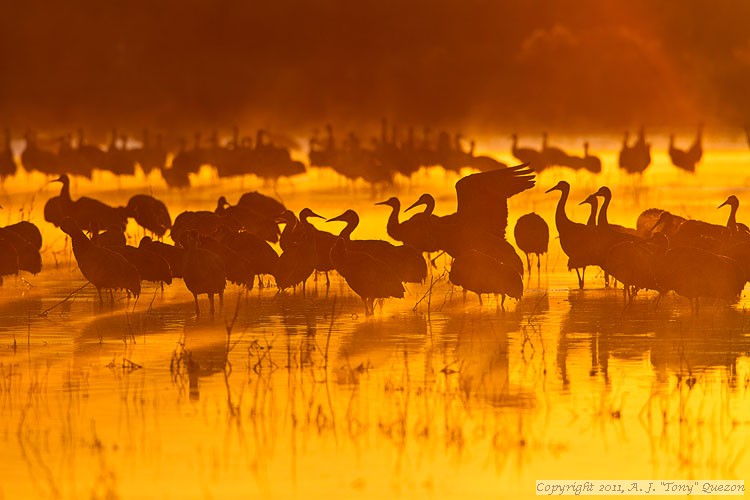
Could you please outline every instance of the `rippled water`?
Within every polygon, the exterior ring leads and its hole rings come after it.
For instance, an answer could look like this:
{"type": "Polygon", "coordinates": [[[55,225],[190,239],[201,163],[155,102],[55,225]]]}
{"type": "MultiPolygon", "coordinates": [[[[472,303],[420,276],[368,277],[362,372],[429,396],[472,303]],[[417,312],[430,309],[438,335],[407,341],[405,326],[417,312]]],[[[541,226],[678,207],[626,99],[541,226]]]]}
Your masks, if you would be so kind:
{"type": "MultiPolygon", "coordinates": [[[[137,302],[118,295],[115,305],[100,305],[92,286],[68,296],[85,283],[57,230],[40,221],[47,245],[43,274],[7,280],[0,290],[0,497],[129,498],[371,497],[510,498],[533,496],[535,479],[744,479],[750,469],[750,326],[747,291],[738,305],[706,305],[694,316],[687,300],[668,295],[657,306],[655,294],[643,294],[627,306],[619,289],[604,289],[602,275],[589,271],[587,289],[580,292],[555,239],[538,275],[527,277],[523,300],[499,308],[493,297],[480,301],[448,285],[442,259],[426,285],[409,287],[406,299],[387,301],[366,319],[360,302],[337,277],[327,292],[323,281],[309,282],[307,294],[229,287],[223,311],[214,318],[195,318],[191,296],[179,280],[163,291],[148,285],[137,302]]],[[[655,164],[640,184],[616,172],[614,152],[602,155],[606,171],[599,177],[556,170],[541,173],[535,189],[510,200],[511,223],[533,208],[552,224],[557,195],[542,193],[563,177],[574,185],[569,215],[583,221],[587,211],[576,203],[605,183],[614,189],[611,221],[633,226],[638,212],[653,205],[721,224],[728,213],[714,208],[733,192],[746,203],[748,152],[737,147],[715,152],[709,146],[697,176],[685,177],[669,166],[663,154],[655,154],[655,164]]],[[[386,191],[373,197],[367,188],[348,186],[323,170],[277,188],[292,210],[308,206],[330,218],[350,207],[359,210],[363,223],[354,236],[382,236],[388,209],[371,205],[396,192],[386,191]]],[[[205,173],[195,190],[168,194],[155,179],[121,181],[122,191],[98,191],[95,186],[117,185],[112,178],[72,186],[74,196],[91,192],[116,204],[148,185],[178,213],[183,208],[210,209],[220,193],[235,201],[240,192],[261,187],[251,182],[214,185],[205,173]]],[[[39,176],[11,179],[0,199],[11,219],[34,200],[32,220],[41,220],[41,204],[56,192],[39,176]]],[[[398,195],[409,204],[424,191],[436,193],[438,214],[455,210],[454,178],[435,172],[398,185],[398,195]]]]}

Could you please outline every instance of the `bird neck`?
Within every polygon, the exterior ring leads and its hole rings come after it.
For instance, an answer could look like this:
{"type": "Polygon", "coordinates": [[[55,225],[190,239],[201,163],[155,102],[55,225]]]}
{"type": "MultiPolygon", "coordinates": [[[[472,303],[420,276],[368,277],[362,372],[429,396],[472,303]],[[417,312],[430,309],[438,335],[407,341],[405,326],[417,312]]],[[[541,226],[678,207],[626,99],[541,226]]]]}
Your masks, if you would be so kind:
{"type": "Polygon", "coordinates": [[[392,209],[387,222],[387,233],[392,236],[395,231],[398,231],[399,225],[400,227],[399,219],[400,203],[397,202],[391,205],[391,210],[392,209]]]}
{"type": "Polygon", "coordinates": [[[70,192],[69,180],[67,178],[60,181],[62,182],[62,186],[60,195],[62,199],[68,202],[72,201],[71,197],[70,192]]]}
{"type": "Polygon", "coordinates": [[[433,213],[435,206],[435,202],[434,198],[431,196],[426,199],[425,205],[425,209],[422,213],[427,216],[431,216],[433,213]]]}
{"type": "Polygon", "coordinates": [[[595,200],[590,203],[591,209],[589,217],[587,221],[587,226],[595,226],[596,224],[596,219],[598,207],[598,200],[595,200]]]}
{"type": "Polygon", "coordinates": [[[556,223],[558,226],[566,224],[570,222],[565,210],[566,205],[569,195],[569,188],[561,188],[561,193],[556,210],[555,217],[556,223]]]}
{"type": "Polygon", "coordinates": [[[598,221],[598,225],[603,226],[608,225],[608,221],[607,212],[608,208],[611,198],[610,196],[604,196],[604,200],[602,204],[601,210],[599,212],[598,221]]]}
{"type": "Polygon", "coordinates": [[[733,232],[737,231],[736,215],[738,208],[738,204],[732,204],[730,214],[726,225],[728,229],[729,229],[733,232]]]}
{"type": "Polygon", "coordinates": [[[352,233],[357,226],[359,221],[349,220],[343,230],[339,233],[339,237],[346,239],[344,240],[349,240],[352,233]]]}

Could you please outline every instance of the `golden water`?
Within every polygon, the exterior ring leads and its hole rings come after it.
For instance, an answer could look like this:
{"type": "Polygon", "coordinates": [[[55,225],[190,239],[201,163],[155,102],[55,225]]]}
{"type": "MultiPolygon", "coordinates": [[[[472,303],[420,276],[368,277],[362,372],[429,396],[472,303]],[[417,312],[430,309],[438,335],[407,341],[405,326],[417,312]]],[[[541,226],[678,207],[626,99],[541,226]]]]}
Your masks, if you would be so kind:
{"type": "MultiPolygon", "coordinates": [[[[364,318],[362,304],[337,277],[327,294],[322,281],[308,283],[307,294],[229,287],[222,313],[196,320],[191,297],[179,279],[163,291],[147,285],[137,303],[118,294],[115,305],[100,305],[91,286],[65,300],[83,281],[58,230],[40,220],[43,203],[59,189],[40,176],[22,174],[8,181],[0,200],[9,221],[30,210],[45,236],[44,272],[21,279],[6,278],[0,294],[0,498],[384,498],[516,498],[533,496],[535,479],[747,479],[750,468],[750,320],[746,293],[737,306],[705,305],[696,317],[685,299],[669,295],[656,306],[655,294],[643,293],[627,307],[619,289],[604,289],[602,275],[589,271],[586,290],[580,292],[555,239],[538,277],[534,269],[521,302],[508,301],[503,311],[492,296],[482,304],[446,283],[444,259],[432,273],[433,292],[426,295],[429,284],[409,287],[406,299],[385,301],[372,318],[364,318]]],[[[574,186],[568,214],[581,221],[588,213],[576,203],[605,183],[615,191],[610,220],[632,227],[640,210],[654,206],[721,224],[728,212],[715,209],[731,193],[746,204],[750,153],[739,144],[718,151],[709,144],[698,174],[691,177],[669,166],[665,155],[655,150],[654,163],[640,184],[616,171],[616,152],[601,154],[606,169],[601,176],[552,169],[537,177],[537,187],[510,200],[510,228],[519,216],[534,209],[552,224],[557,195],[543,192],[564,177],[574,186]]],[[[355,237],[383,236],[388,209],[371,205],[395,193],[407,204],[426,191],[436,194],[439,214],[455,210],[454,178],[435,170],[373,196],[365,186],[348,186],[328,171],[312,171],[308,176],[278,185],[279,194],[294,211],[309,206],[328,218],[354,207],[363,219],[355,237]]],[[[74,197],[86,193],[120,204],[136,190],[151,190],[171,207],[173,216],[185,208],[211,209],[219,193],[234,201],[245,190],[272,191],[251,181],[216,184],[205,171],[190,192],[167,192],[158,178],[119,181],[107,175],[73,184],[74,197]]],[[[137,242],[138,230],[130,225],[130,236],[137,242]]]]}

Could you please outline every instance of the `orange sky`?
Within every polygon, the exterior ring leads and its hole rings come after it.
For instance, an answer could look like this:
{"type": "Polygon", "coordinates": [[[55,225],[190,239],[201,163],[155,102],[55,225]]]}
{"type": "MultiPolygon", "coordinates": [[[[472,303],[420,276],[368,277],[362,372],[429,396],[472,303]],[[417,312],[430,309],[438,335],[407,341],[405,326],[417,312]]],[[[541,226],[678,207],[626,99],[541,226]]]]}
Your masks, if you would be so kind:
{"type": "Polygon", "coordinates": [[[401,123],[504,128],[544,125],[553,130],[604,128],[618,130],[645,122],[651,126],[690,126],[701,119],[734,127],[750,119],[750,3],[729,0],[707,1],[630,0],[534,1],[449,0],[398,2],[329,0],[318,2],[287,1],[259,2],[187,0],[132,1],[127,4],[86,0],[40,4],[10,2],[0,23],[0,61],[5,77],[0,80],[0,108],[7,124],[15,128],[84,126],[104,132],[114,125],[139,130],[144,126],[168,128],[261,124],[305,131],[326,121],[346,124],[377,123],[384,114],[401,123]]]}

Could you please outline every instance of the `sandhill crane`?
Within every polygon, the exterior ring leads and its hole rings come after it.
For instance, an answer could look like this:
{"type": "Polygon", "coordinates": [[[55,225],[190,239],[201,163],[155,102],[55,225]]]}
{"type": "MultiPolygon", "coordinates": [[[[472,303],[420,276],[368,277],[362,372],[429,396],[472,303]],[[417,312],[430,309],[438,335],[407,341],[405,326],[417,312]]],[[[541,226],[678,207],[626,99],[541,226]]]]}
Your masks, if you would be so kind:
{"type": "Polygon", "coordinates": [[[388,264],[368,253],[349,249],[344,237],[338,237],[331,250],[330,259],[336,269],[344,278],[352,290],[360,296],[365,305],[365,315],[372,315],[374,311],[374,300],[393,297],[398,298],[403,298],[405,291],[400,278],[388,264]]]}
{"type": "Polygon", "coordinates": [[[134,218],[137,223],[142,227],[150,231],[159,237],[163,237],[167,230],[172,227],[172,220],[166,205],[161,201],[152,196],[144,194],[138,194],[131,197],[126,205],[126,209],[128,216],[134,218]]]}
{"type": "Polygon", "coordinates": [[[537,214],[532,212],[524,215],[519,218],[514,228],[514,236],[518,247],[526,254],[528,270],[529,274],[531,271],[531,266],[529,254],[537,254],[537,268],[539,273],[541,261],[541,255],[547,253],[549,238],[549,227],[542,217],[537,214]]]}
{"type": "Polygon", "coordinates": [[[519,160],[522,164],[526,164],[536,171],[541,171],[547,166],[544,161],[544,158],[541,152],[530,148],[524,148],[518,147],[518,137],[515,132],[512,136],[512,141],[511,152],[513,156],[519,160]]]}
{"type": "Polygon", "coordinates": [[[186,245],[183,273],[183,279],[188,290],[193,294],[195,305],[196,316],[201,316],[198,301],[198,294],[207,294],[209,299],[211,316],[214,314],[214,295],[218,294],[221,306],[223,302],[223,296],[226,285],[226,277],[224,263],[220,257],[214,253],[199,246],[197,230],[187,231],[183,239],[186,245]]]}
{"type": "Polygon", "coordinates": [[[564,208],[569,197],[570,187],[569,182],[561,181],[545,192],[549,193],[556,190],[561,193],[556,210],[555,218],[557,230],[559,234],[561,247],[568,257],[568,269],[575,269],[578,278],[579,288],[584,288],[585,268],[591,265],[598,265],[600,261],[595,243],[596,237],[596,228],[589,227],[584,224],[577,223],[569,219],[564,208]]]}
{"type": "Polygon", "coordinates": [[[448,279],[454,284],[477,294],[481,303],[481,293],[501,294],[502,298],[501,306],[504,306],[506,295],[520,301],[523,291],[523,284],[521,276],[510,266],[501,262],[486,254],[475,250],[470,250],[457,257],[452,264],[448,279]]]}
{"type": "Polygon", "coordinates": [[[103,302],[101,289],[125,289],[137,297],[141,292],[140,277],[137,269],[122,256],[112,250],[94,244],[86,237],[77,221],[70,217],[66,217],[61,221],[60,228],[71,237],[74,255],[83,276],[95,286],[98,292],[100,302],[103,302]]]}

